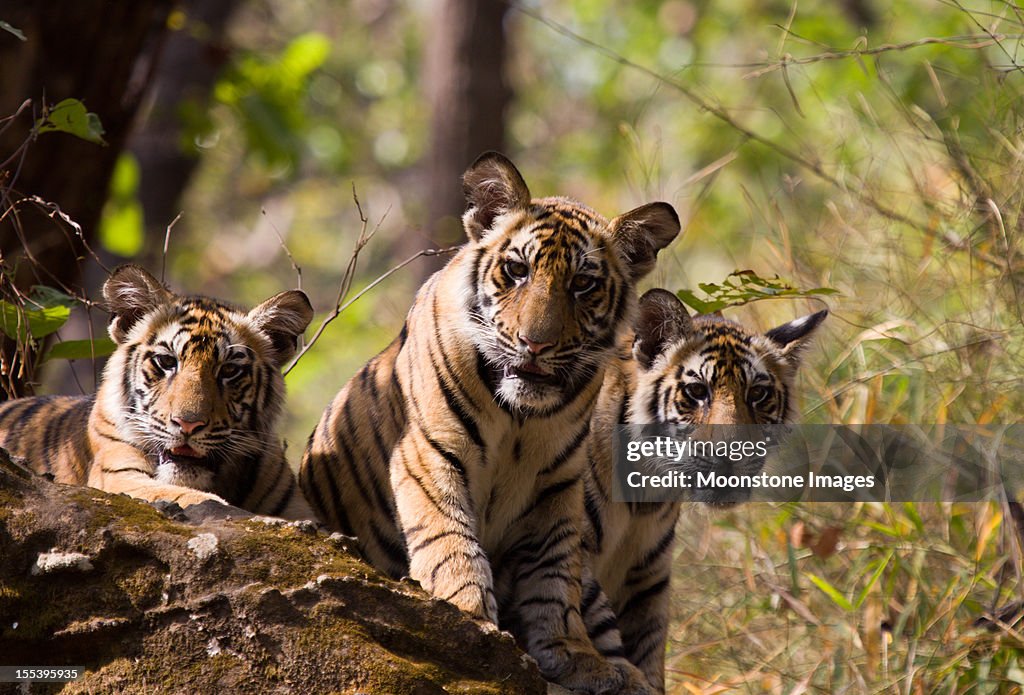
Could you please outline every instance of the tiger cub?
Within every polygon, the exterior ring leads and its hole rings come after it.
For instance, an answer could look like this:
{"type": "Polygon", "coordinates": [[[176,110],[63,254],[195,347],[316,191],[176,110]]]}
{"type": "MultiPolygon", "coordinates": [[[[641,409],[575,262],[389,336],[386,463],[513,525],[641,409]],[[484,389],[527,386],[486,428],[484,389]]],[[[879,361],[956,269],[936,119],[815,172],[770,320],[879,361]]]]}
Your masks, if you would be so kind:
{"type": "Polygon", "coordinates": [[[636,302],[634,284],[653,268],[657,252],[674,239],[681,226],[672,206],[653,202],[608,221],[589,208],[566,198],[533,199],[517,168],[501,154],[487,152],[464,173],[466,245],[420,289],[399,336],[350,380],[327,409],[309,441],[300,472],[301,485],[319,517],[335,528],[356,537],[370,562],[394,577],[411,576],[428,591],[478,618],[512,631],[548,679],[584,692],[648,691],[638,671],[623,660],[613,664],[597,653],[589,639],[580,614],[582,558],[584,444],[608,359],[631,322],[636,302]]]}
{"type": "MultiPolygon", "coordinates": [[[[730,320],[710,315],[691,319],[679,298],[667,291],[654,288],[641,297],[632,354],[625,345],[608,372],[591,425],[592,435],[587,445],[590,473],[586,480],[586,509],[591,527],[586,543],[592,556],[593,570],[604,596],[594,587],[583,609],[595,644],[621,643],[627,658],[638,667],[657,691],[664,692],[664,661],[669,613],[669,585],[676,522],[682,503],[612,503],[613,449],[612,434],[617,424],[780,424],[793,422],[797,416],[793,389],[801,354],[828,311],[822,311],[800,318],[759,335],[730,320]],[[599,600],[606,596],[615,617],[611,618],[599,600]]],[[[706,498],[708,504],[725,506],[737,500],[706,498]]]]}
{"type": "Polygon", "coordinates": [[[210,298],[175,296],[140,266],[124,265],[115,269],[103,288],[103,296],[112,316],[108,331],[118,346],[105,368],[101,386],[95,396],[60,396],[24,398],[0,404],[0,445],[16,456],[24,457],[38,472],[52,474],[57,482],[90,486],[151,501],[166,500],[185,506],[210,500],[238,506],[254,512],[291,518],[313,519],[312,511],[301,496],[275,428],[284,400],[284,383],[279,369],[295,351],[296,343],[314,313],[304,293],[293,290],[276,295],[247,313],[210,298]]]}

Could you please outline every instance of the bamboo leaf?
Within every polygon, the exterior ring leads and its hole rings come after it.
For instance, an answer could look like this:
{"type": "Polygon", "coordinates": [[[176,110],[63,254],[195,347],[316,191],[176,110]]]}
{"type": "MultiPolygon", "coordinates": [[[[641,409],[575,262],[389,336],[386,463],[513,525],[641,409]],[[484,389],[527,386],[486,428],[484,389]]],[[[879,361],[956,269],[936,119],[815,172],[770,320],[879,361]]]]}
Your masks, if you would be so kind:
{"type": "Polygon", "coordinates": [[[808,579],[832,600],[838,606],[846,611],[853,611],[854,607],[846,597],[826,580],[811,573],[807,573],[808,579]]]}

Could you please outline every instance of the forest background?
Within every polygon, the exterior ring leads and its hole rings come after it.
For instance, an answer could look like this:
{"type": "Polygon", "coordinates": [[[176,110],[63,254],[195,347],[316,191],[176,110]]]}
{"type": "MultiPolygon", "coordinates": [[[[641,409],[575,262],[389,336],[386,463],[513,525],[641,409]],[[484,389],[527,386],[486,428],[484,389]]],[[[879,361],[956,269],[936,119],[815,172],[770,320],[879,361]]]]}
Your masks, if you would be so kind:
{"type": "MultiPolygon", "coordinates": [[[[832,312],[801,372],[801,412],[806,423],[1015,423],[1023,411],[1022,217],[1024,8],[1001,0],[661,1],[257,0],[34,3],[17,0],[0,9],[0,304],[8,329],[2,348],[4,393],[90,393],[102,363],[105,314],[92,303],[107,270],[122,261],[141,262],[180,292],[208,294],[248,306],[297,283],[310,295],[324,330],[288,374],[287,436],[294,461],[323,408],[352,373],[396,335],[418,285],[445,257],[419,253],[460,243],[461,172],[484,149],[501,149],[517,163],[534,195],[570,195],[611,216],[647,201],[664,199],[678,208],[684,229],[646,285],[686,291],[692,307],[710,310],[724,297],[725,315],[762,330],[827,305],[832,312]]],[[[721,514],[688,509],[681,523],[669,665],[670,692],[840,692],[1019,692],[1021,634],[1005,624],[992,631],[972,629],[973,619],[1019,596],[1020,556],[1005,505],[752,505],[721,514]]]]}

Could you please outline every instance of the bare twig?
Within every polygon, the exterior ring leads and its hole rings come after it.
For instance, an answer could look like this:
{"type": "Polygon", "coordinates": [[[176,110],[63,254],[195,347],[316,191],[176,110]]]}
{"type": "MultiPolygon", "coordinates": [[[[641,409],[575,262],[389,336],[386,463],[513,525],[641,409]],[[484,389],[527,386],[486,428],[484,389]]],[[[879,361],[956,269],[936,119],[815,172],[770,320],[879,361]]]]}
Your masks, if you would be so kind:
{"type": "Polygon", "coordinates": [[[347,302],[343,302],[343,297],[339,294],[339,301],[331,315],[325,318],[309,343],[305,346],[283,372],[286,376],[294,366],[319,338],[329,323],[335,319],[350,306],[363,296],[392,275],[420,258],[438,256],[454,252],[461,246],[453,246],[444,248],[423,250],[411,256],[382,274],[366,286],[347,302]]]}
{"type": "MultiPolygon", "coordinates": [[[[986,27],[975,17],[971,10],[966,9],[958,0],[951,0],[952,4],[962,12],[967,15],[974,24],[982,31],[983,31],[1008,59],[1014,70],[1020,71],[1024,68],[1017,62],[1015,58],[1006,48],[1002,42],[1007,38],[1015,38],[1019,40],[1021,36],[1010,37],[1000,34],[996,34],[993,30],[986,27]]],[[[996,17],[997,22],[1002,20],[1004,17],[996,17]]]]}
{"type": "Polygon", "coordinates": [[[343,309],[343,304],[353,282],[359,256],[363,249],[377,232],[387,216],[387,210],[371,231],[368,226],[368,219],[364,213],[354,183],[352,183],[352,195],[361,223],[360,231],[340,283],[333,311],[324,320],[320,325],[310,341],[303,346],[297,355],[283,372],[285,376],[290,372],[307,351],[315,344],[329,324],[339,316],[343,309]]]}
{"type": "Polygon", "coordinates": [[[47,201],[36,195],[32,195],[26,199],[47,211],[48,216],[52,219],[57,216],[72,228],[85,249],[93,259],[108,275],[111,271],[92,248],[87,241],[80,225],[68,215],[62,211],[59,205],[53,202],[47,201]]]}
{"type": "Polygon", "coordinates": [[[282,235],[268,215],[265,208],[261,208],[261,213],[267,220],[272,230],[277,238],[282,249],[288,258],[292,267],[296,274],[297,280],[296,288],[302,290],[302,269],[297,263],[286,243],[282,235]]]}
{"type": "Polygon", "coordinates": [[[164,242],[162,250],[161,268],[160,283],[165,283],[166,260],[169,248],[169,242],[171,231],[174,226],[180,219],[183,213],[179,212],[171,222],[167,225],[166,229],[164,242]]]}
{"type": "MultiPolygon", "coordinates": [[[[893,52],[901,52],[927,45],[938,45],[969,50],[977,50],[997,44],[999,40],[1018,39],[1024,35],[988,34],[973,34],[969,35],[946,37],[927,37],[902,43],[889,43],[869,48],[857,48],[845,50],[831,50],[811,56],[796,58],[788,55],[776,62],[734,66],[738,67],[749,67],[762,66],[743,75],[744,79],[758,78],[771,72],[795,65],[806,65],[826,61],[843,60],[851,58],[857,59],[867,56],[873,56],[893,52]]],[[[788,34],[793,33],[784,27],[780,27],[788,34]]]]}

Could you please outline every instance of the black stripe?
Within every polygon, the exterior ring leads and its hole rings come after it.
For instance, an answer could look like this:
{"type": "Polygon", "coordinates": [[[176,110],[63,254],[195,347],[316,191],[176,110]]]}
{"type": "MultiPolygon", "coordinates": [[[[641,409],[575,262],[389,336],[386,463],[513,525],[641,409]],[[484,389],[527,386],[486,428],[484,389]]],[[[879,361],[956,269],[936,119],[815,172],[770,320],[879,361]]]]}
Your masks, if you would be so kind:
{"type": "Polygon", "coordinates": [[[409,562],[405,547],[390,537],[386,536],[376,524],[371,523],[369,527],[373,539],[392,564],[397,570],[395,578],[397,578],[408,572],[409,562]]]}
{"type": "MultiPolygon", "coordinates": [[[[251,511],[259,511],[263,509],[269,496],[278,489],[283,477],[290,473],[286,460],[280,459],[278,463],[277,477],[274,479],[273,484],[267,487],[258,501],[254,501],[248,506],[251,511]]],[[[262,457],[257,464],[259,473],[265,472],[271,463],[262,457]]],[[[241,498],[248,500],[248,496],[253,491],[251,490],[241,498]]],[[[279,516],[280,512],[271,512],[271,516],[279,516]]],[[[261,476],[257,476],[253,483],[255,485],[261,476]]],[[[285,501],[287,501],[287,496],[284,497],[285,501]]],[[[291,486],[289,485],[289,493],[291,486]]]]}
{"type": "Polygon", "coordinates": [[[645,568],[654,560],[659,557],[670,547],[674,540],[675,536],[675,526],[673,522],[667,531],[654,547],[646,552],[630,571],[631,572],[640,568],[645,568]]]}
{"type": "Polygon", "coordinates": [[[573,477],[551,485],[543,489],[537,496],[534,501],[534,508],[540,507],[546,501],[564,491],[571,488],[580,482],[580,477],[573,477]]]}
{"type": "Polygon", "coordinates": [[[293,494],[295,494],[295,481],[294,476],[290,478],[286,492],[281,497],[277,505],[271,510],[270,514],[273,516],[280,516],[287,506],[293,494]]]}
{"type": "Polygon", "coordinates": [[[462,461],[456,455],[445,448],[428,434],[422,425],[418,425],[424,438],[436,452],[444,458],[459,474],[463,484],[468,492],[469,486],[466,468],[462,461]]]}
{"type": "Polygon", "coordinates": [[[588,491],[584,496],[584,502],[585,510],[595,537],[595,551],[600,551],[603,544],[604,532],[601,511],[598,503],[588,491]]]}
{"type": "Polygon", "coordinates": [[[250,493],[251,495],[260,470],[260,454],[255,454],[244,458],[236,464],[240,467],[240,477],[236,482],[234,488],[227,497],[228,501],[237,506],[242,506],[250,493]]]}
{"type": "Polygon", "coordinates": [[[141,473],[148,477],[152,477],[151,472],[135,467],[130,466],[121,468],[110,468],[103,466],[105,467],[101,467],[101,471],[108,473],[114,473],[127,472],[129,471],[141,473]]]}
{"type": "Polygon", "coordinates": [[[657,597],[667,589],[669,584],[668,578],[661,580],[641,591],[634,593],[630,597],[619,611],[620,615],[627,615],[638,606],[653,598],[657,597]]]}
{"type": "Polygon", "coordinates": [[[547,475],[557,470],[568,461],[568,460],[579,448],[586,439],[590,431],[589,421],[585,421],[584,425],[579,432],[569,444],[561,451],[557,455],[551,463],[541,471],[540,475],[547,475]]]}

